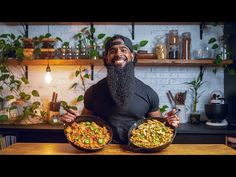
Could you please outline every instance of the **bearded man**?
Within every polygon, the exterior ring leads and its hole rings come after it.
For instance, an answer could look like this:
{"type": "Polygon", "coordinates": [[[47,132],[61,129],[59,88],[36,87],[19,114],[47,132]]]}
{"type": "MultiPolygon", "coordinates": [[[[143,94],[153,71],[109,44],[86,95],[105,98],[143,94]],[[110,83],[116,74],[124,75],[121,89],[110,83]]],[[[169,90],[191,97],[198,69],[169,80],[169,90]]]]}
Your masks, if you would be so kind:
{"type": "MultiPolygon", "coordinates": [[[[105,43],[105,52],[104,63],[107,69],[107,77],[106,77],[90,87],[86,92],[84,96],[84,108],[81,115],[94,115],[99,117],[109,123],[113,131],[113,143],[127,143],[128,139],[128,132],[132,124],[133,124],[137,121],[146,117],[162,117],[159,107],[159,99],[157,93],[150,87],[135,77],[135,65],[137,60],[132,48],[132,43],[130,39],[121,35],[115,35],[105,43]]],[[[176,115],[166,118],[169,124],[175,127],[179,126],[179,119],[176,115]]],[[[60,119],[64,122],[69,122],[74,120],[76,116],[66,112],[60,119]]]]}

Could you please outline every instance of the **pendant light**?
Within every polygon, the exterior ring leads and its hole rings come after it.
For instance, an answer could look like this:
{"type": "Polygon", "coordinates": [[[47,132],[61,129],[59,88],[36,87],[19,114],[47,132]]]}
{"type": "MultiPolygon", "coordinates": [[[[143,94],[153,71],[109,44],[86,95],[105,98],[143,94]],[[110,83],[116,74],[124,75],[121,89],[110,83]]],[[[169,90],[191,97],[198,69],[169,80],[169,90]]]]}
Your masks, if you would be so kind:
{"type": "Polygon", "coordinates": [[[50,84],[52,80],[51,71],[51,67],[50,69],[49,62],[46,68],[45,81],[47,84],[50,84]]]}

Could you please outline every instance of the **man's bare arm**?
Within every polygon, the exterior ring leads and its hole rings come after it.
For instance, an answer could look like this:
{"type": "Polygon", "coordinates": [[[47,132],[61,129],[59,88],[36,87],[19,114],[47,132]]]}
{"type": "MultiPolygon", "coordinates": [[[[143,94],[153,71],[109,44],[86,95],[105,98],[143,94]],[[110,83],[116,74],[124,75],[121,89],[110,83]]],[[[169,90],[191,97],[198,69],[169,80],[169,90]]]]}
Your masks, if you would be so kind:
{"type": "Polygon", "coordinates": [[[83,111],[82,109],[81,115],[94,115],[93,111],[89,110],[90,109],[83,108],[83,111]]]}
{"type": "Polygon", "coordinates": [[[148,116],[153,117],[162,117],[162,115],[159,109],[157,111],[151,112],[148,113],[148,116]]]}

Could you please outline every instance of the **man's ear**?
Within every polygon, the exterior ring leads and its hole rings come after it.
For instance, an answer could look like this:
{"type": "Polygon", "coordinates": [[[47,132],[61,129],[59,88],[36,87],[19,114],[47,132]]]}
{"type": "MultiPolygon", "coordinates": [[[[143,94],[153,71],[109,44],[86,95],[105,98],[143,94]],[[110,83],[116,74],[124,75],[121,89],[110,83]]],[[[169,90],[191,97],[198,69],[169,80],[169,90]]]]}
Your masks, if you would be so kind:
{"type": "Polygon", "coordinates": [[[106,66],[108,62],[108,59],[106,55],[103,60],[104,62],[105,67],[106,66]]]}
{"type": "Polygon", "coordinates": [[[131,53],[131,57],[133,58],[131,60],[133,63],[134,59],[134,53],[131,53]]]}

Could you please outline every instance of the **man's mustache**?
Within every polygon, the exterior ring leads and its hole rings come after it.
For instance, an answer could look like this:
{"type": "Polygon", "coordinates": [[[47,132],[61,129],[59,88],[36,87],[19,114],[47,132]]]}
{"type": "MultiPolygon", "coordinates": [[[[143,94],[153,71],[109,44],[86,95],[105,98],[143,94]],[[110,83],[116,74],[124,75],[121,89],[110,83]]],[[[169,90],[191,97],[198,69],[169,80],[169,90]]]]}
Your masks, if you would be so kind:
{"type": "Polygon", "coordinates": [[[121,60],[128,61],[128,58],[125,56],[116,56],[114,57],[113,57],[111,61],[114,63],[116,60],[121,60]]]}

